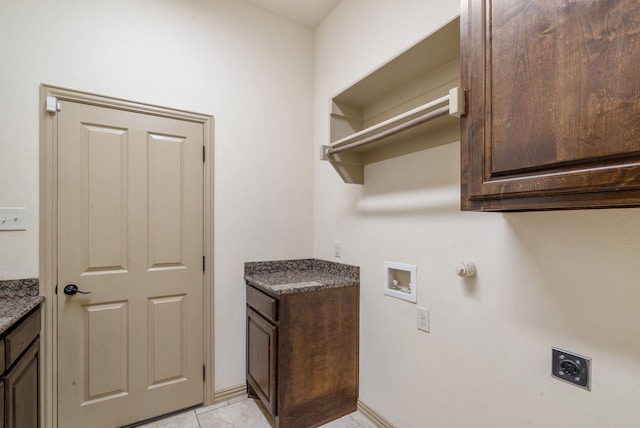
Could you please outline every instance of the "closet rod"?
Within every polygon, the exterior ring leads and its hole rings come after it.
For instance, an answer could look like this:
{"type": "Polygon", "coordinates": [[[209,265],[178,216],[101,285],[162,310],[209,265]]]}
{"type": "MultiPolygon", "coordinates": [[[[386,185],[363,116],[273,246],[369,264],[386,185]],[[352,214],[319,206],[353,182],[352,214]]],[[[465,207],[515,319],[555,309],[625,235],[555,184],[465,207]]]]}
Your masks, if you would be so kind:
{"type": "Polygon", "coordinates": [[[367,138],[339,147],[334,148],[330,148],[325,152],[330,156],[341,152],[353,149],[367,145],[388,137],[405,130],[445,115],[449,114],[449,107],[445,106],[435,110],[433,110],[423,115],[382,132],[367,138]]]}
{"type": "MultiPolygon", "coordinates": [[[[463,91],[456,87],[451,90],[449,95],[439,98],[402,115],[361,131],[362,134],[370,132],[376,128],[380,128],[399,118],[412,115],[421,110],[426,110],[443,103],[448,104],[434,110],[430,110],[419,116],[373,135],[352,142],[339,147],[329,148],[325,151],[326,155],[331,156],[341,152],[359,148],[386,138],[411,128],[448,114],[459,116],[464,113],[464,106],[463,91]]],[[[354,134],[348,139],[352,139],[358,135],[354,134]]]]}

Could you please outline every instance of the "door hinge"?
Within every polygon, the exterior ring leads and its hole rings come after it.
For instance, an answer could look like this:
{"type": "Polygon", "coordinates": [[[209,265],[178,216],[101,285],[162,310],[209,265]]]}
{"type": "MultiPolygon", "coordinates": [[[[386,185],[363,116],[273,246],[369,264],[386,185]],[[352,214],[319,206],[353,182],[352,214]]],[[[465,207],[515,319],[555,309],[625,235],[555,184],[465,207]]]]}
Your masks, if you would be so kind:
{"type": "Polygon", "coordinates": [[[55,288],[54,292],[57,296],[58,292],[58,285],[56,285],[55,288]]]}
{"type": "Polygon", "coordinates": [[[203,146],[202,148],[203,162],[205,162],[206,156],[206,146],[203,146]]]}
{"type": "Polygon", "coordinates": [[[202,268],[203,272],[205,272],[206,262],[205,256],[203,256],[202,259],[202,268]]]}
{"type": "Polygon", "coordinates": [[[202,370],[203,376],[203,381],[207,380],[206,379],[206,368],[204,364],[203,367],[203,372],[202,370]]]}
{"type": "Polygon", "coordinates": [[[58,102],[56,97],[51,96],[47,96],[46,99],[46,111],[52,113],[56,113],[54,112],[60,111],[60,103],[58,102]]]}

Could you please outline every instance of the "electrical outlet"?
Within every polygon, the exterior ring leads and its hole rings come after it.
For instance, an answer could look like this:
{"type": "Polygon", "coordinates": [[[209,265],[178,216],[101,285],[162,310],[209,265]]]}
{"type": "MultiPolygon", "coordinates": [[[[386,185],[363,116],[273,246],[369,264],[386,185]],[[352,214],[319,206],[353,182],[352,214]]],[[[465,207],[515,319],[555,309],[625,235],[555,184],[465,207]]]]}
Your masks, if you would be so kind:
{"type": "Polygon", "coordinates": [[[341,258],[342,249],[340,241],[335,241],[334,244],[334,254],[335,258],[341,258]]]}
{"type": "Polygon", "coordinates": [[[573,384],[590,391],[591,365],[591,359],[577,354],[572,353],[556,348],[552,348],[552,376],[556,378],[573,384]]]}
{"type": "Polygon", "coordinates": [[[417,327],[418,329],[426,332],[430,332],[430,328],[429,309],[420,307],[417,307],[417,327]]]}

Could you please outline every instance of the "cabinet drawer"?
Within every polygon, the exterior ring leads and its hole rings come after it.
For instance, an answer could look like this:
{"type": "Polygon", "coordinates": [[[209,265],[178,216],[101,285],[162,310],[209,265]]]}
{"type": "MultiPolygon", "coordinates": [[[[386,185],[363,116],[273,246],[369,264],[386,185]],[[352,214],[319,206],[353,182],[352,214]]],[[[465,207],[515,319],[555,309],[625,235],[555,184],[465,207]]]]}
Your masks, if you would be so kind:
{"type": "Polygon", "coordinates": [[[21,321],[17,328],[7,335],[4,341],[5,349],[5,359],[6,367],[10,367],[22,353],[26,350],[29,345],[39,334],[41,326],[40,310],[38,309],[30,315],[25,320],[21,321]]]}
{"type": "Polygon", "coordinates": [[[257,312],[274,322],[278,320],[278,300],[259,291],[251,286],[247,286],[247,304],[257,312]]]}

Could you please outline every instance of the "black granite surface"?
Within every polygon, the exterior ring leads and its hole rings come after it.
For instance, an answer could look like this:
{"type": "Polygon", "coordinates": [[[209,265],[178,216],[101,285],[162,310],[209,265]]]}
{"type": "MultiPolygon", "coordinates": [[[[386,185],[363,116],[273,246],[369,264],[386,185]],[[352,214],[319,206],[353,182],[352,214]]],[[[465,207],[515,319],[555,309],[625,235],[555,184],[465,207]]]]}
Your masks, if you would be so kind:
{"type": "Polygon", "coordinates": [[[0,280],[0,335],[8,329],[23,316],[30,312],[34,308],[44,301],[44,297],[39,295],[39,282],[37,278],[30,279],[10,280],[0,280]]]}
{"type": "Polygon", "coordinates": [[[323,289],[359,285],[359,267],[316,259],[296,259],[290,260],[251,262],[246,262],[244,279],[250,284],[278,294],[290,294],[323,289]]]}

